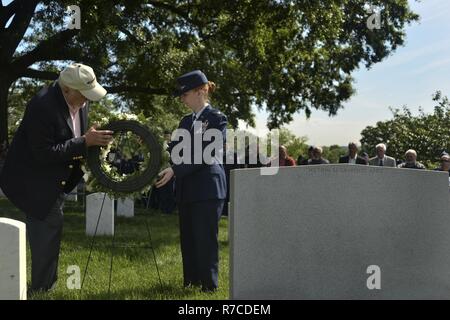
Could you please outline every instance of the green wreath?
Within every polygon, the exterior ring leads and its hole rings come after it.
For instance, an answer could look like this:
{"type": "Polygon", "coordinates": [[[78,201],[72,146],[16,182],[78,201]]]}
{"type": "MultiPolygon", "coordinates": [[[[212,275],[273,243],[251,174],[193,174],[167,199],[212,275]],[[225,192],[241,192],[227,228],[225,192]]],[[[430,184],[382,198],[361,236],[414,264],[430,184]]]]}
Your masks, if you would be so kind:
{"type": "Polygon", "coordinates": [[[115,118],[105,125],[101,126],[100,130],[110,130],[114,132],[114,141],[107,147],[90,147],[88,150],[87,163],[90,173],[87,178],[87,191],[96,192],[105,192],[117,198],[122,198],[132,196],[138,196],[148,191],[159,173],[162,164],[164,160],[162,154],[162,147],[158,138],[145,126],[137,121],[137,117],[128,115],[123,115],[115,118]]]}

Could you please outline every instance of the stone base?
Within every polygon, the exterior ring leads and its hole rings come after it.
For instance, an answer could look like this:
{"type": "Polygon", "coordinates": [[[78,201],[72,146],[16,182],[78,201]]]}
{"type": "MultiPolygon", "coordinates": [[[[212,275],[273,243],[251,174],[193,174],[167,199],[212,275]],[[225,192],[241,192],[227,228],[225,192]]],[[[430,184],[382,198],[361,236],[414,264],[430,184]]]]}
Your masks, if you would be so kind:
{"type": "Polygon", "coordinates": [[[0,300],[27,300],[27,286],[26,257],[26,225],[22,222],[6,218],[0,218],[0,300]]]}
{"type": "Polygon", "coordinates": [[[117,210],[116,212],[118,217],[127,217],[129,218],[134,217],[134,199],[128,198],[124,199],[117,199],[117,210]]]}
{"type": "Polygon", "coordinates": [[[114,200],[107,195],[103,193],[95,193],[87,196],[86,199],[86,235],[90,236],[97,235],[114,235],[114,200]],[[98,224],[97,231],[96,230],[97,223],[99,218],[101,207],[102,209],[100,219],[98,224]]]}

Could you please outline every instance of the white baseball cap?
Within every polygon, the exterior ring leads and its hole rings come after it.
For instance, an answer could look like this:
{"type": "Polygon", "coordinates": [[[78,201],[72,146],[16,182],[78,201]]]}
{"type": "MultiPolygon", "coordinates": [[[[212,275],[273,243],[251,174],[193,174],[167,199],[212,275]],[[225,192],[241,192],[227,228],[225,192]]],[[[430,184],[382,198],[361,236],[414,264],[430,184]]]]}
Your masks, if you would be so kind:
{"type": "Polygon", "coordinates": [[[107,91],[97,82],[93,69],[89,66],[78,63],[76,63],[66,67],[62,72],[61,70],[58,81],[62,84],[70,88],[77,90],[90,101],[97,101],[101,99],[106,95],[107,91]]]}

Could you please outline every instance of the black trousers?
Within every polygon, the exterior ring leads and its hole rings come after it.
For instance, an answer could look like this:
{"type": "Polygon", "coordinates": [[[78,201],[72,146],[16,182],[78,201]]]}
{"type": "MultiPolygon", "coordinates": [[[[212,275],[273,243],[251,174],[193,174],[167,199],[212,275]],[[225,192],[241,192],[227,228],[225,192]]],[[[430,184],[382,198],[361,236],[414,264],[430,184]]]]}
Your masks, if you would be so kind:
{"type": "Polygon", "coordinates": [[[37,291],[41,290],[46,291],[50,290],[57,280],[58,263],[63,226],[63,213],[62,209],[64,204],[64,194],[62,193],[57,199],[54,205],[45,219],[41,220],[27,216],[27,234],[31,252],[31,291],[37,291]]]}
{"type": "Polygon", "coordinates": [[[218,226],[224,204],[224,200],[209,200],[190,203],[179,204],[180,238],[183,266],[184,285],[200,285],[203,290],[215,290],[218,286],[218,265],[219,261],[218,234],[218,226]]]}

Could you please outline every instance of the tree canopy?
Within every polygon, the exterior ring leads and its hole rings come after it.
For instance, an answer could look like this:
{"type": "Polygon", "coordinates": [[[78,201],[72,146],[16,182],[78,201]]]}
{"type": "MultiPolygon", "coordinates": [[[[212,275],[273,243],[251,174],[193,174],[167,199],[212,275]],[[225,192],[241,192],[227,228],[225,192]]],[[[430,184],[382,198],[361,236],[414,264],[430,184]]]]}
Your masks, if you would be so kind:
{"type": "Polygon", "coordinates": [[[231,124],[236,128],[239,118],[254,125],[252,106],[266,109],[269,114],[268,124],[271,129],[291,121],[295,112],[304,111],[308,117],[313,109],[322,109],[334,115],[353,92],[351,73],[361,65],[368,67],[379,62],[405,42],[405,25],[419,19],[409,8],[407,0],[386,1],[340,0],[313,1],[301,0],[130,0],[126,1],[106,0],[80,0],[75,2],[81,8],[81,29],[67,29],[67,6],[75,3],[71,0],[15,0],[6,5],[0,4],[0,143],[7,137],[7,95],[12,84],[22,77],[51,81],[57,77],[57,70],[67,62],[76,61],[91,65],[96,72],[100,81],[114,97],[114,107],[123,106],[156,118],[167,113],[179,114],[182,110],[170,97],[175,78],[185,72],[200,68],[219,86],[213,101],[228,117],[231,124]],[[369,15],[367,8],[372,5],[381,15],[380,29],[369,29],[366,24],[369,15]]]}

